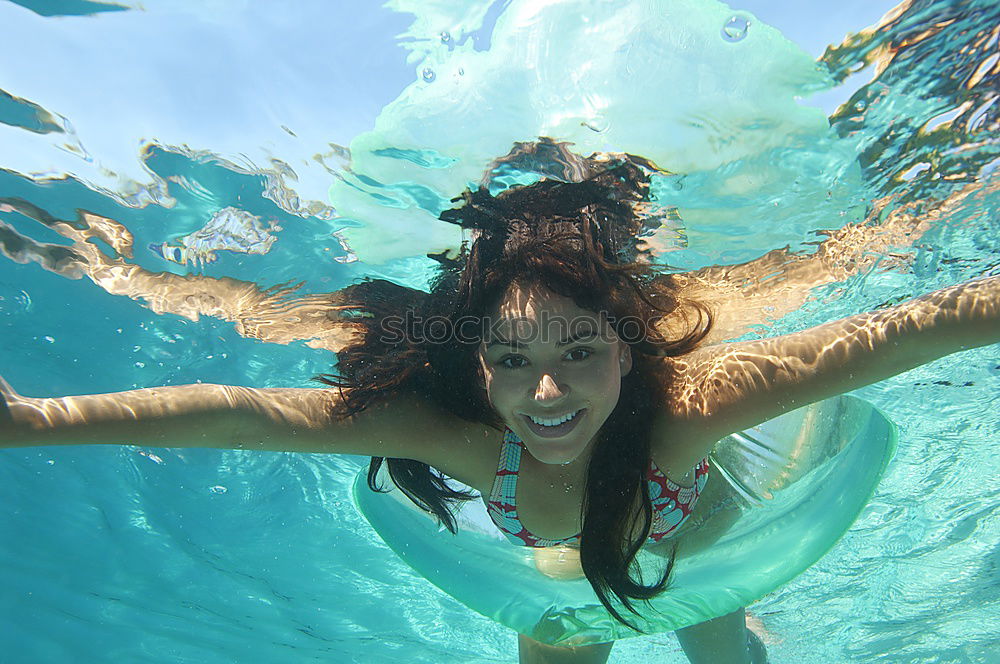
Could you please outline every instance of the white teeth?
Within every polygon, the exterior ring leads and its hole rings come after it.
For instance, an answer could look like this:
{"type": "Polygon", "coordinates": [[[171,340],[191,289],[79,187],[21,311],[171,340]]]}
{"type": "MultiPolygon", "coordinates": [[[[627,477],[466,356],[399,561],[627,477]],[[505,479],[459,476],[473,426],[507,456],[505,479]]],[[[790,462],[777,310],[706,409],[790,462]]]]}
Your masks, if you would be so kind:
{"type": "Polygon", "coordinates": [[[575,417],[580,412],[579,410],[567,414],[559,418],[551,419],[544,419],[528,416],[534,423],[545,426],[556,426],[575,417]]]}

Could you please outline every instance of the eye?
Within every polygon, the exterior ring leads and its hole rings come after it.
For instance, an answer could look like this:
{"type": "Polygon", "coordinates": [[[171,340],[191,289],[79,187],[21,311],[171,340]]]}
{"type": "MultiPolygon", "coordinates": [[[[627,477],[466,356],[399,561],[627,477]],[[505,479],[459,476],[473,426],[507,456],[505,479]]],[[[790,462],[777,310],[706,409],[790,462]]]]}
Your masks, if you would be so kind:
{"type": "Polygon", "coordinates": [[[590,357],[593,353],[592,349],[582,348],[576,348],[567,353],[567,357],[578,361],[584,360],[590,357]],[[583,354],[582,356],[579,354],[583,354]]]}
{"type": "Polygon", "coordinates": [[[497,365],[507,369],[514,369],[522,367],[526,364],[526,360],[524,357],[515,355],[509,355],[502,358],[498,361],[497,365]]]}

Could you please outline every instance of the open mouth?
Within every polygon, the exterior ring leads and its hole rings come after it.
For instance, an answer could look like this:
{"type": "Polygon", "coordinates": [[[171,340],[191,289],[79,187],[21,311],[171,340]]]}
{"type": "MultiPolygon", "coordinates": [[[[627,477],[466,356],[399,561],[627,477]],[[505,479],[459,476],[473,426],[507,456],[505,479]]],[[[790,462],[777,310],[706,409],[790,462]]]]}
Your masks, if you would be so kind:
{"type": "Polygon", "coordinates": [[[530,416],[522,414],[528,426],[532,432],[541,437],[551,438],[563,436],[571,431],[578,423],[586,409],[581,409],[574,412],[568,413],[562,417],[550,419],[540,418],[534,418],[530,416]]]}

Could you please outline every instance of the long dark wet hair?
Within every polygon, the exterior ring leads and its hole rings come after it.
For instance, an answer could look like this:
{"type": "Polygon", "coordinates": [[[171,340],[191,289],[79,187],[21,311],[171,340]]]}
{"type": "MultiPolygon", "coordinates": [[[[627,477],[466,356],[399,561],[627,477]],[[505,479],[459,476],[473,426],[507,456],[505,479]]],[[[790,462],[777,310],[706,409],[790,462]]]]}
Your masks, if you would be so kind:
{"type": "MultiPolygon", "coordinates": [[[[343,389],[340,416],[348,416],[402,392],[418,393],[465,420],[482,422],[501,430],[504,424],[488,402],[477,357],[479,338],[456,334],[435,343],[410,335],[386,334],[387,319],[429,320],[433,317],[481,321],[492,313],[512,284],[543,287],[568,298],[581,308],[605,313],[619,337],[631,345],[634,367],[622,380],[619,402],[601,429],[587,468],[580,551],[583,570],[603,605],[616,619],[637,630],[611,602],[612,595],[632,613],[639,615],[632,600],[648,600],[665,589],[674,559],[673,552],[659,580],[649,585],[635,580],[636,556],[652,523],[652,505],[646,487],[653,417],[667,399],[670,365],[662,358],[690,352],[711,328],[711,314],[699,303],[682,301],[671,284],[639,246],[639,237],[660,223],[656,216],[637,213],[648,203],[650,176],[658,170],[649,161],[630,155],[595,155],[586,159],[573,154],[564,145],[546,141],[518,145],[508,156],[494,163],[489,175],[495,181],[506,173],[532,171],[544,179],[491,194],[488,181],[453,200],[460,205],[439,217],[470,231],[474,239],[455,255],[430,255],[440,266],[429,293],[381,280],[366,280],[344,289],[340,305],[361,339],[338,353],[338,374],[319,377],[328,384],[343,389]],[[688,321],[685,333],[667,340],[657,330],[655,322],[671,314],[688,321]],[[642,324],[641,335],[619,326],[642,324]]],[[[456,532],[455,502],[473,499],[476,495],[451,488],[442,475],[426,464],[406,459],[371,457],[368,486],[378,492],[376,476],[384,461],[394,483],[418,506],[436,516],[451,532],[456,532]]]]}

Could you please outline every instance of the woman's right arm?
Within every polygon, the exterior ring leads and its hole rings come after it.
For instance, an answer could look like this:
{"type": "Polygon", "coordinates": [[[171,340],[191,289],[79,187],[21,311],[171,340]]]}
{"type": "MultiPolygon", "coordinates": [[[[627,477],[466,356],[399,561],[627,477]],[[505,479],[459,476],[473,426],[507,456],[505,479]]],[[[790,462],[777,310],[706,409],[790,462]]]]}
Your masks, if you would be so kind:
{"type": "Polygon", "coordinates": [[[25,398],[0,379],[0,448],[50,445],[97,444],[126,444],[157,447],[198,447],[321,453],[341,453],[416,459],[436,466],[455,454],[455,435],[473,437],[484,425],[467,423],[415,396],[401,395],[348,418],[333,417],[340,391],[331,389],[253,388],[205,384],[151,388],[116,393],[52,398],[25,398]]]}

